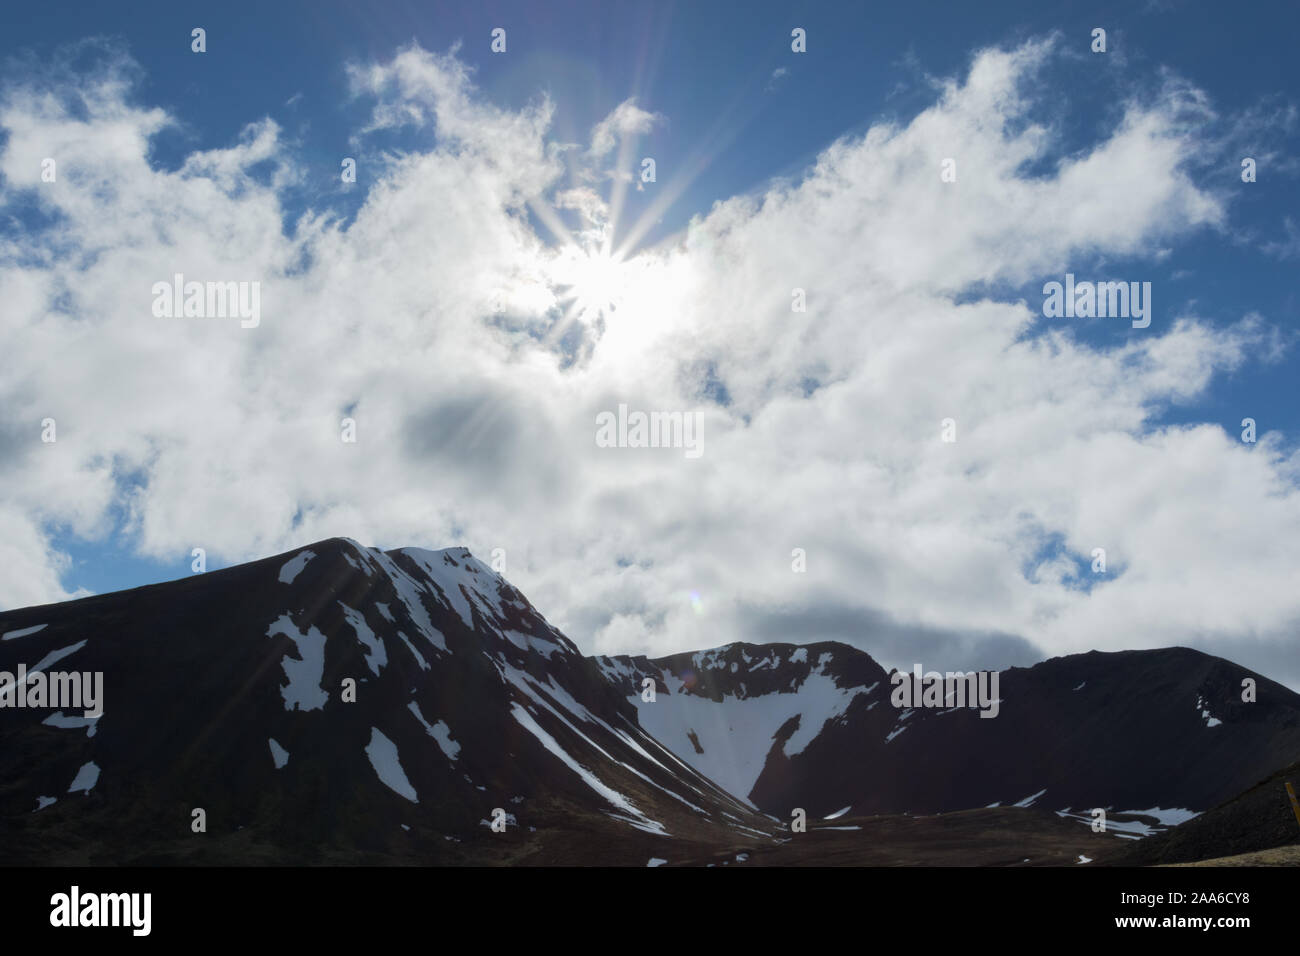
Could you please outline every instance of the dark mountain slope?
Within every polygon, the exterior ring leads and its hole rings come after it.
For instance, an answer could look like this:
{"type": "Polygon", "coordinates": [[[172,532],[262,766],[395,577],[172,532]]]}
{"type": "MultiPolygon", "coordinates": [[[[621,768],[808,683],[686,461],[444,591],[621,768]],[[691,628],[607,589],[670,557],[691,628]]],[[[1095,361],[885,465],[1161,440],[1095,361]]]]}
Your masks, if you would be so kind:
{"type": "Polygon", "coordinates": [[[895,708],[890,678],[867,654],[841,644],[733,646],[663,658],[599,658],[601,667],[639,709],[642,724],[701,771],[761,809],[785,820],[794,806],[819,816],[849,807],[853,813],[927,813],[1021,803],[1056,810],[1205,810],[1300,755],[1300,695],[1233,663],[1185,648],[1074,655],[1000,673],[998,716],[985,719],[975,708],[895,708]],[[653,676],[659,691],[654,704],[639,700],[640,680],[653,676]],[[1242,679],[1256,680],[1256,701],[1242,701],[1242,679]]]}
{"type": "Polygon", "coordinates": [[[1198,817],[1164,833],[1136,842],[1119,862],[1124,865],[1150,865],[1188,862],[1284,847],[1300,847],[1300,823],[1293,813],[1284,784],[1289,780],[1300,794],[1300,763],[1295,763],[1271,775],[1246,791],[1220,804],[1198,817]]]}
{"type": "Polygon", "coordinates": [[[42,671],[23,688],[26,695],[56,672],[103,672],[104,714],[87,720],[79,707],[0,707],[0,863],[412,863],[627,864],[741,861],[935,863],[1097,860],[1175,860],[1270,845],[1289,825],[1268,802],[1283,791],[1253,785],[1300,756],[1300,696],[1235,664],[1183,648],[1074,655],[1000,673],[996,718],[969,708],[894,707],[890,675],[863,652],[841,643],[734,645],[662,658],[584,657],[506,582],[462,549],[380,551],[335,538],[272,558],[156,586],[0,614],[0,671],[42,671]],[[1137,849],[1127,846],[1136,810],[1149,822],[1174,823],[1228,800],[1225,806],[1137,849]],[[1116,832],[1099,840],[1072,818],[1106,807],[1116,832]],[[815,841],[784,829],[794,808],[806,810],[815,841]],[[1244,677],[1257,682],[1255,703],[1241,700],[1244,677]],[[498,808],[508,823],[502,834],[488,826],[498,808]],[[192,829],[196,808],[204,812],[206,832],[192,829]],[[653,701],[641,700],[647,677],[657,690],[653,701]]]}
{"type": "Polygon", "coordinates": [[[674,839],[711,844],[765,836],[773,826],[678,761],[637,726],[635,709],[513,588],[463,550],[378,552],[337,538],[277,557],[162,585],[0,615],[0,670],[64,653],[46,669],[104,672],[104,715],[91,723],[68,710],[0,708],[0,836],[4,862],[491,862],[500,860],[645,863],[651,848],[674,839]],[[488,824],[496,807],[510,815],[506,834],[491,833],[488,824]],[[193,809],[205,810],[207,833],[191,832],[193,809]],[[343,681],[356,680],[355,702],[344,701],[343,681]]]}

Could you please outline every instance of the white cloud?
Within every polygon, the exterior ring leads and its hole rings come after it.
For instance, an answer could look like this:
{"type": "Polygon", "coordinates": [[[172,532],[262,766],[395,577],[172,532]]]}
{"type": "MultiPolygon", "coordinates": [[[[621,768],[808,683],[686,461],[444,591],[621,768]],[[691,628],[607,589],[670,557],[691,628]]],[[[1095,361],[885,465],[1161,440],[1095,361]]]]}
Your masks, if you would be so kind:
{"type": "Polygon", "coordinates": [[[589,152],[594,157],[601,158],[611,152],[618,143],[632,137],[647,134],[662,117],[637,107],[634,99],[628,99],[620,104],[593,128],[589,152]]]}
{"type": "MultiPolygon", "coordinates": [[[[804,179],[717,204],[676,242],[619,264],[617,310],[574,326],[555,269],[563,257],[529,219],[568,205],[596,225],[615,213],[582,177],[565,181],[567,147],[548,138],[552,106],[544,97],[517,113],[486,103],[458,58],[407,48],[386,63],[351,66],[353,92],[375,104],[366,130],[431,126],[438,146],[384,159],[354,223],[310,213],[284,234],[282,192],[296,165],[274,122],[255,119],[231,148],[194,153],[174,172],[149,164],[150,138],[176,118],[135,104],[128,63],[90,79],[10,82],[0,99],[3,193],[56,218],[57,227],[0,247],[1,438],[9,464],[0,498],[6,564],[0,606],[63,598],[61,561],[48,542],[56,525],[93,540],[110,532],[113,506],[125,506],[141,553],[173,557],[199,545],[229,561],[251,558],[335,534],[384,545],[506,547],[512,580],[585,650],[663,653],[752,637],[745,624],[766,608],[792,624],[787,641],[853,637],[828,620],[864,621],[859,643],[871,649],[874,621],[931,634],[1021,636],[1048,653],[1214,640],[1274,640],[1299,617],[1300,507],[1295,463],[1267,433],[1251,448],[1213,426],[1153,428],[1164,405],[1191,400],[1268,338],[1256,316],[1226,327],[1168,314],[1113,348],[1083,344],[1065,322],[1042,337],[1040,305],[980,291],[1056,277],[1117,256],[1149,256],[1225,219],[1223,200],[1197,186],[1182,164],[1196,149],[1185,116],[1208,107],[1183,86],[1131,103],[1105,139],[1030,176],[1057,147],[1053,129],[1032,121],[1053,47],[1047,40],[984,53],[916,119],[830,144],[804,179]],[[154,319],[149,286],[178,272],[197,279],[261,281],[263,321],[255,331],[221,319],[154,319]],[[703,412],[704,453],[595,447],[594,416],[623,402],[634,408],[703,412]],[[1052,536],[1078,557],[1104,546],[1118,575],[1083,591],[1060,557],[1024,572],[1052,536]],[[41,157],[59,157],[59,183],[39,182],[41,157]],[[40,419],[58,418],[59,443],[40,444],[40,419]],[[357,421],[357,444],[338,439],[344,409],[357,421]],[[939,442],[939,421],[957,419],[958,442],[939,442]],[[808,313],[790,312],[792,288],[807,290],[808,313]],[[791,573],[793,547],[807,549],[808,573],[791,573]],[[940,182],[942,159],[956,159],[957,183],[940,182]],[[709,382],[725,387],[729,405],[709,401],[709,382]]],[[[656,119],[627,100],[592,130],[591,162],[656,119]]]]}

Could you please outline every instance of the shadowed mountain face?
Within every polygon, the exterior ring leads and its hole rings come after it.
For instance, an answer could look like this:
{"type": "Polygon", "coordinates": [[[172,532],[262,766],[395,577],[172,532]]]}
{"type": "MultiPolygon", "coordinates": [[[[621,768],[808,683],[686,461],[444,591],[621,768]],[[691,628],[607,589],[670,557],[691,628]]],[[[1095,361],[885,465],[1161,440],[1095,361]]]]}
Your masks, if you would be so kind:
{"type": "Polygon", "coordinates": [[[840,643],[735,645],[659,659],[585,657],[511,586],[463,549],[378,551],[333,538],[280,556],[165,584],[0,615],[0,672],[27,671],[22,707],[0,706],[0,863],[223,863],[614,864],[737,862],[739,856],[771,863],[914,861],[931,833],[944,846],[936,862],[1097,859],[1119,846],[1047,810],[1204,810],[1248,787],[1300,755],[1300,696],[1227,662],[1185,649],[1078,655],[1000,674],[998,717],[986,720],[975,709],[892,706],[890,676],[866,654],[840,643]],[[63,673],[103,673],[102,717],[41,698],[63,673]],[[874,815],[969,810],[960,820],[866,822],[874,815]],[[1017,825],[1037,835],[1034,854],[1003,851],[1017,825]],[[785,828],[795,807],[806,809],[816,845],[785,828]],[[950,845],[955,832],[984,848],[973,858],[950,845]],[[1257,681],[1257,702],[1240,700],[1244,677],[1257,681]],[[655,699],[641,698],[648,677],[655,699]]]}
{"type": "MultiPolygon", "coordinates": [[[[1300,761],[1269,776],[1250,788],[1199,816],[1171,830],[1136,843],[1117,862],[1126,865],[1173,864],[1228,857],[1231,863],[1249,863],[1236,858],[1241,854],[1291,847],[1300,850],[1300,819],[1292,809],[1286,787],[1288,782],[1300,793],[1300,761]]],[[[1300,863],[1300,854],[1291,853],[1285,857],[1293,864],[1300,863]]]]}
{"type": "Polygon", "coordinates": [[[863,652],[841,644],[734,646],[652,660],[625,657],[597,658],[602,668],[639,708],[642,725],[700,770],[759,808],[785,820],[796,806],[818,816],[848,808],[855,814],[940,812],[1013,804],[1082,812],[1099,806],[1115,812],[1151,809],[1203,810],[1234,795],[1300,755],[1300,694],[1232,663],[1185,648],[1074,655],[1000,673],[998,716],[987,719],[972,707],[894,707],[890,677],[863,652]],[[659,691],[653,704],[631,692],[652,676],[659,691]],[[1242,701],[1244,678],[1256,681],[1255,702],[1242,701]]]}
{"type": "Polygon", "coordinates": [[[599,857],[643,864],[668,840],[706,844],[764,837],[774,826],[680,762],[637,726],[635,708],[512,587],[462,549],[379,552],[336,538],[285,555],[172,583],[0,615],[0,670],[33,669],[104,672],[104,716],[88,722],[80,709],[0,708],[0,837],[4,862],[583,862],[599,857]],[[506,832],[493,834],[489,825],[495,808],[504,811],[506,832]],[[192,832],[196,808],[206,814],[206,833],[192,832]],[[355,680],[355,703],[344,688],[355,680]]]}

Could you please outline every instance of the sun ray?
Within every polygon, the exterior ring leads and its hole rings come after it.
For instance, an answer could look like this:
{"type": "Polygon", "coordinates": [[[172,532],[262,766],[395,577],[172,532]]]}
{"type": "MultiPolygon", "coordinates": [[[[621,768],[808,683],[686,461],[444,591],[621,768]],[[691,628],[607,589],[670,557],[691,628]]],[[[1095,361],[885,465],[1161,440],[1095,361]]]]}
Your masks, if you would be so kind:
{"type": "MultiPolygon", "coordinates": [[[[614,254],[618,258],[626,258],[668,210],[695,182],[699,177],[757,116],[762,110],[761,103],[752,102],[752,98],[745,95],[745,89],[740,87],[719,123],[713,126],[711,135],[689,156],[680,168],[680,172],[666,182],[629,230],[614,254]]],[[[611,235],[617,223],[611,222],[611,235]]]]}

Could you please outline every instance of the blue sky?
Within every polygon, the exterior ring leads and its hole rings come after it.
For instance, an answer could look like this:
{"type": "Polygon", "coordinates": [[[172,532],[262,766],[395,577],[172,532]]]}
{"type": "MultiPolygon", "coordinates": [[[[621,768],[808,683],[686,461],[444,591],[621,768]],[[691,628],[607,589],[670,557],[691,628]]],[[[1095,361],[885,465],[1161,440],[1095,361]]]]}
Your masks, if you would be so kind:
{"type": "MultiPolygon", "coordinates": [[[[979,52],[1051,43],[1030,69],[1032,92],[1008,120],[1007,137],[1035,122],[1050,130],[1050,144],[1023,167],[1004,172],[1024,188],[1060,182],[1062,171],[1116,135],[1133,102],[1161,118],[1163,135],[1185,137],[1170,202],[1193,213],[1177,227],[1142,221],[1132,243],[1097,227],[1070,240],[1059,270],[987,268],[969,275],[938,260],[924,283],[952,306],[985,300],[1041,306],[1043,284],[1070,269],[1082,278],[1150,280],[1155,310],[1148,340],[1116,319],[1075,323],[1066,331],[1072,348],[1115,352],[1161,336],[1189,318],[1204,335],[1167,340],[1169,355],[1212,341],[1217,359],[1186,362],[1181,375],[1214,365],[1205,386],[1181,390],[1155,381],[1166,352],[1125,359],[1148,385],[1139,398],[1116,396],[1143,411],[1140,425],[1120,428],[1153,448],[1164,429],[1211,424],[1235,439],[1243,416],[1256,418],[1284,496],[1294,495],[1298,372],[1296,271],[1300,258],[1300,91],[1293,49],[1300,13],[1294,4],[1153,3],[978,4],[466,3],[380,4],[377,9],[333,3],[228,4],[183,8],[163,3],[42,7],[0,11],[0,86],[12,91],[105,71],[127,79],[121,102],[139,111],[161,109],[174,122],[147,134],[149,170],[187,180],[193,157],[235,148],[249,124],[269,117],[279,132],[273,149],[240,170],[253,193],[273,196],[285,243],[325,259],[325,247],[303,237],[303,216],[326,215],[345,238],[380,185],[404,184],[392,158],[435,154],[447,145],[437,123],[377,123],[377,103],[392,91],[357,83],[362,71],[381,65],[391,86],[399,53],[413,43],[436,58],[430,76],[454,63],[469,69],[474,107],[522,117],[545,96],[552,107],[544,140],[586,147],[595,127],[629,99],[646,117],[633,157],[654,156],[659,181],[627,193],[626,206],[611,227],[616,248],[638,221],[647,226],[633,250],[702,261],[726,244],[728,216],[760,222],[756,209],[713,205],[744,196],[762,205],[799,191],[835,142],[856,143],[874,127],[925,134],[918,121],[942,104],[944,82],[969,90],[968,73],[979,52]],[[355,188],[340,185],[337,168],[344,155],[357,158],[361,172],[355,188]],[[1238,164],[1245,155],[1259,158],[1258,182],[1242,184],[1238,164]],[[197,25],[207,30],[207,53],[191,53],[189,33],[197,25]],[[1090,32],[1106,28],[1108,52],[1090,54],[1090,32]],[[507,29],[507,53],[489,52],[494,27],[507,29]],[[793,27],[806,29],[808,53],[790,51],[793,27]],[[713,246],[685,240],[691,221],[713,246]],[[1173,92],[1197,91],[1166,112],[1173,92]],[[1206,202],[1219,211],[1196,221],[1206,202]]],[[[43,508],[16,492],[14,505],[65,593],[113,590],[189,574],[191,531],[161,532],[185,501],[160,504],[167,430],[141,427],[136,438],[82,460],[83,471],[107,467],[81,501],[43,508]]],[[[245,536],[213,535],[209,569],[329,534],[368,536],[367,544],[490,547],[510,524],[457,502],[433,504],[406,529],[357,489],[280,499],[283,482],[246,467],[240,478],[248,499],[271,493],[282,510],[245,536]]],[[[810,402],[823,401],[837,380],[835,356],[858,346],[842,345],[796,357],[730,354],[716,343],[664,363],[710,379],[701,390],[724,416],[746,426],[779,407],[762,391],[798,364],[810,402]],[[747,386],[740,368],[767,360],[771,373],[747,386]]],[[[675,612],[645,593],[696,593],[692,569],[653,584],[618,577],[619,612],[565,592],[539,567],[544,524],[515,534],[517,550],[537,554],[517,574],[553,602],[545,611],[613,648],[625,620],[631,644],[659,635],[675,612]]],[[[1059,559],[1056,585],[1084,600],[1098,590],[1086,576],[1088,548],[1050,514],[1049,494],[1020,531],[1009,562],[1023,581],[1059,559]]],[[[72,206],[54,210],[13,172],[0,236],[22,250],[55,248],[72,206]]],[[[809,251],[809,269],[843,254],[843,275],[855,274],[856,241],[877,227],[866,212],[836,245],[809,251]]],[[[609,552],[609,574],[671,563],[666,555],[630,561],[625,542],[609,552]]],[[[1004,624],[986,619],[979,633],[1020,634],[1042,609],[1004,624]]],[[[1014,340],[1050,340],[1063,326],[1040,320],[1016,332],[1014,340]]],[[[561,247],[531,206],[524,221],[547,248],[561,247]]],[[[339,408],[372,407],[360,381],[336,402],[339,408]]],[[[1271,622],[1242,627],[1258,639],[1278,641],[1280,608],[1271,622]]],[[[950,226],[980,249],[978,216],[950,226]]],[[[608,169],[583,180],[570,162],[569,182],[607,189],[608,169]]],[[[599,350],[602,325],[563,338],[599,350]]],[[[28,145],[11,126],[3,135],[13,162],[28,145]]],[[[432,237],[465,228],[464,221],[424,222],[432,237]]],[[[860,565],[819,597],[828,597],[872,564],[859,554],[860,565]]],[[[525,472],[527,456],[483,457],[525,472]]],[[[992,350],[984,374],[990,382],[1004,375],[992,350]]],[[[1213,505],[1189,498],[1188,515],[1213,513],[1213,505]]],[[[437,359],[431,352],[429,377],[453,376],[437,359]]],[[[235,189],[222,204],[234,216],[243,196],[235,189]]],[[[609,382],[591,380],[588,394],[607,396],[609,382]]],[[[835,301],[847,303],[862,292],[849,283],[835,301]]],[[[891,223],[879,194],[866,206],[891,223]]],[[[706,533],[707,515],[679,518],[706,533]]],[[[576,229],[579,212],[560,209],[560,219],[576,229]]],[[[411,486],[394,477],[385,501],[411,486]]],[[[1007,240],[1007,262],[1025,254],[1007,240]]],[[[501,382],[497,368],[474,382],[501,382]]],[[[18,97],[12,117],[32,105],[18,97]]],[[[929,580],[922,560],[916,586],[929,580]]]]}
{"type": "MultiPolygon", "coordinates": [[[[158,160],[164,164],[184,150],[228,144],[252,116],[274,116],[301,137],[303,160],[333,171],[336,156],[364,113],[349,98],[341,63],[385,57],[413,39],[435,52],[461,42],[461,59],[478,69],[476,80],[495,102],[518,108],[545,89],[557,100],[556,132],[575,140],[628,95],[672,120],[651,144],[668,166],[715,142],[718,152],[665,222],[672,229],[716,200],[757,187],[773,175],[797,175],[828,142],[884,117],[908,117],[933,101],[921,75],[948,76],[961,71],[976,48],[1054,31],[1086,39],[1094,26],[1106,26],[1111,48],[1137,70],[1168,66],[1210,92],[1224,114],[1256,107],[1262,99],[1294,91],[1297,81],[1290,40],[1300,23],[1300,11],[1293,4],[1135,3],[918,3],[874,8],[861,4],[757,2],[739,12],[721,3],[413,3],[368,9],[341,3],[228,4],[186,9],[162,2],[132,4],[130,16],[97,4],[4,11],[0,53],[47,58],[56,48],[86,36],[122,37],[144,71],[140,95],[186,121],[185,135],[159,147],[158,160]],[[787,23],[808,30],[810,51],[803,60],[790,52],[787,23]],[[498,25],[509,29],[509,54],[503,58],[489,53],[489,32],[498,25]],[[209,30],[209,52],[198,58],[189,51],[189,30],[197,24],[209,30]],[[765,95],[773,69],[789,68],[775,95],[765,95]],[[305,97],[294,110],[284,104],[298,93],[305,97]]],[[[1083,138],[1114,105],[1116,86],[1087,60],[1071,71],[1067,120],[1083,138]]],[[[1260,214],[1296,203],[1298,185],[1291,178],[1259,190],[1260,214]]],[[[1264,218],[1259,227],[1278,239],[1277,224],[1264,218]]]]}

